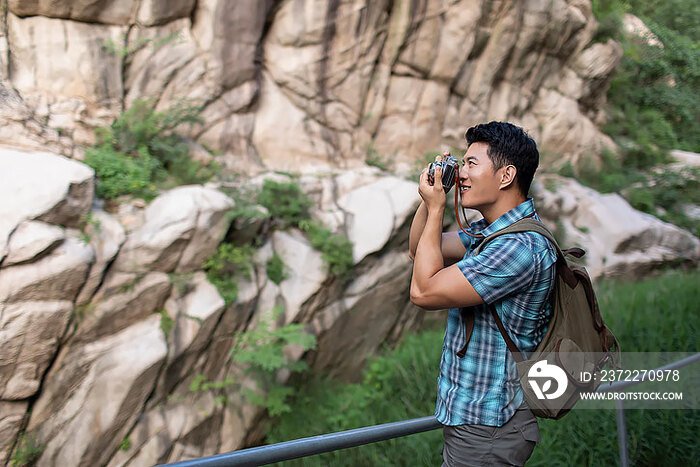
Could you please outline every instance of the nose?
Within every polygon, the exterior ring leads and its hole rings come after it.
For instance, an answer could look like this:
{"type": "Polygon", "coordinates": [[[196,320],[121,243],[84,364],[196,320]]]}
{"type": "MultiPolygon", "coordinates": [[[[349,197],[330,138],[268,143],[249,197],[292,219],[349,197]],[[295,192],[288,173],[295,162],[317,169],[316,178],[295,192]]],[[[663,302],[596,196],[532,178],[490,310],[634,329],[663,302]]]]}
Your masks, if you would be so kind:
{"type": "Polygon", "coordinates": [[[459,177],[460,181],[466,180],[468,176],[468,173],[467,164],[464,164],[460,166],[459,171],[459,177]]]}

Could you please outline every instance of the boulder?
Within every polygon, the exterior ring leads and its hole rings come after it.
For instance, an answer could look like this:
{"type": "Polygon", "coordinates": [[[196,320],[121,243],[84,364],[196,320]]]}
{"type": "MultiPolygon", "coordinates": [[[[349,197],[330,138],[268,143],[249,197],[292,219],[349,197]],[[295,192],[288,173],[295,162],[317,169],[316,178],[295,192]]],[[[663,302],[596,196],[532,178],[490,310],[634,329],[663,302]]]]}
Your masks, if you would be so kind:
{"type": "Polygon", "coordinates": [[[112,266],[112,270],[124,272],[145,272],[150,270],[168,272],[187,272],[200,268],[203,261],[213,254],[228,228],[229,220],[226,214],[233,206],[233,201],[219,191],[199,186],[185,186],[171,190],[155,199],[145,210],[145,220],[142,226],[129,234],[112,266]]]}
{"type": "Polygon", "coordinates": [[[160,369],[166,357],[167,350],[158,314],[147,318],[116,334],[92,341],[62,349],[43,386],[41,394],[34,405],[27,430],[35,432],[38,440],[45,447],[38,465],[106,465],[138,417],[148,396],[152,391],[160,369]]]}
{"type": "MultiPolygon", "coordinates": [[[[137,0],[130,0],[115,2],[108,0],[23,0],[8,0],[8,9],[17,16],[40,16],[70,19],[91,23],[126,24],[133,15],[133,11],[137,4],[137,0]]],[[[153,0],[144,3],[153,3],[153,0]]]]}
{"type": "Polygon", "coordinates": [[[0,268],[0,303],[8,304],[26,301],[61,301],[65,300],[73,302],[85,281],[89,269],[94,259],[94,253],[90,246],[74,238],[68,238],[58,247],[49,254],[32,263],[26,263],[0,268]]]}
{"type": "Polygon", "coordinates": [[[56,226],[39,221],[24,221],[19,224],[10,237],[7,247],[8,254],[3,263],[4,267],[25,262],[29,262],[41,254],[48,252],[61,243],[65,238],[64,230],[56,226]]]}
{"type": "Polygon", "coordinates": [[[26,399],[34,395],[39,388],[45,371],[55,355],[60,341],[64,334],[74,306],[70,301],[27,301],[12,304],[5,307],[0,318],[0,345],[3,351],[0,361],[0,400],[17,400],[26,399]]]}
{"type": "MultiPolygon", "coordinates": [[[[5,257],[9,238],[23,220],[38,220],[67,227],[79,227],[83,216],[88,212],[91,204],[94,190],[94,171],[81,163],[59,156],[44,152],[25,152],[9,149],[0,149],[0,198],[13,201],[0,204],[0,260],[5,257]]],[[[23,242],[19,236],[17,242],[23,242]]]]}
{"type": "Polygon", "coordinates": [[[564,247],[579,246],[586,250],[585,263],[592,278],[616,276],[643,276],[651,270],[667,265],[679,263],[697,264],[700,260],[700,240],[688,232],[649,215],[635,210],[619,194],[602,194],[581,185],[574,180],[552,175],[539,178],[542,185],[536,184],[534,190],[538,211],[546,224],[564,238],[564,247]],[[543,187],[548,185],[553,192],[543,187]]]}
{"type": "Polygon", "coordinates": [[[338,205],[348,217],[347,231],[349,240],[353,243],[353,258],[355,263],[360,262],[367,255],[381,250],[387,243],[389,239],[404,222],[406,218],[413,214],[420,200],[415,183],[394,177],[384,177],[378,181],[358,188],[341,197],[338,201],[338,205]]]}

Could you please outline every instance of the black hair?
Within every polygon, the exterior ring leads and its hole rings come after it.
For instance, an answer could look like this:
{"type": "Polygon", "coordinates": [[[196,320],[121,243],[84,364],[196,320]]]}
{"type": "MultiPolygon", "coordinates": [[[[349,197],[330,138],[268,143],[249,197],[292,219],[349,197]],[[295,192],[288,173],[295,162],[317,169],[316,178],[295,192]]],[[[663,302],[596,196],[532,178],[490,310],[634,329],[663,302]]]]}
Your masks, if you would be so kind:
{"type": "Polygon", "coordinates": [[[539,153],[535,141],[521,128],[510,123],[493,121],[488,123],[477,125],[468,129],[465,135],[468,145],[478,142],[488,143],[488,155],[493,165],[494,171],[508,165],[513,165],[516,169],[516,179],[517,185],[523,196],[527,196],[530,186],[539,163],[539,153]]]}

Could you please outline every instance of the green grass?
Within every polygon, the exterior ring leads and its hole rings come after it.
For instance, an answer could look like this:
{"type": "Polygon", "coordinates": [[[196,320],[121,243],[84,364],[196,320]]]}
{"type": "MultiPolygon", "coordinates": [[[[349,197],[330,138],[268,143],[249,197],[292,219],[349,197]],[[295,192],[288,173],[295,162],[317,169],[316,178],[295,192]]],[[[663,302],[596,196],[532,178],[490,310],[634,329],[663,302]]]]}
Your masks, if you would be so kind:
{"type": "MultiPolygon", "coordinates": [[[[417,335],[407,336],[397,348],[371,360],[360,384],[343,384],[317,376],[301,387],[288,415],[272,420],[267,442],[272,443],[377,424],[425,416],[434,413],[436,380],[442,344],[442,330],[429,330],[417,335]]],[[[597,285],[598,299],[606,322],[615,333],[624,352],[680,352],[697,350],[696,338],[700,317],[698,313],[700,272],[668,272],[658,277],[636,282],[606,281],[597,285]]],[[[573,411],[560,421],[540,420],[542,440],[527,465],[616,465],[618,461],[617,432],[614,412],[603,410],[573,411]]],[[[630,465],[682,465],[700,456],[700,450],[697,446],[698,419],[696,410],[627,410],[627,419],[630,465]]],[[[439,429],[429,432],[277,464],[285,466],[441,465],[442,434],[439,429]]]]}

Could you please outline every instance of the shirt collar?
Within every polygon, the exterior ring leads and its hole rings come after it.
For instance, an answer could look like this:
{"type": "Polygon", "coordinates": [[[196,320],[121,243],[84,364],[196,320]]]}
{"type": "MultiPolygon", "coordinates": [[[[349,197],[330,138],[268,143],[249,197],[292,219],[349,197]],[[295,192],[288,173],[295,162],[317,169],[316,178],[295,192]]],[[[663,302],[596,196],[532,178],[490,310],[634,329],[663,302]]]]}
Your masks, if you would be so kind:
{"type": "Polygon", "coordinates": [[[505,213],[489,225],[487,225],[485,219],[472,223],[470,230],[473,233],[478,233],[483,235],[486,237],[502,229],[507,227],[517,221],[534,213],[535,209],[533,198],[527,198],[527,200],[505,213]]]}

